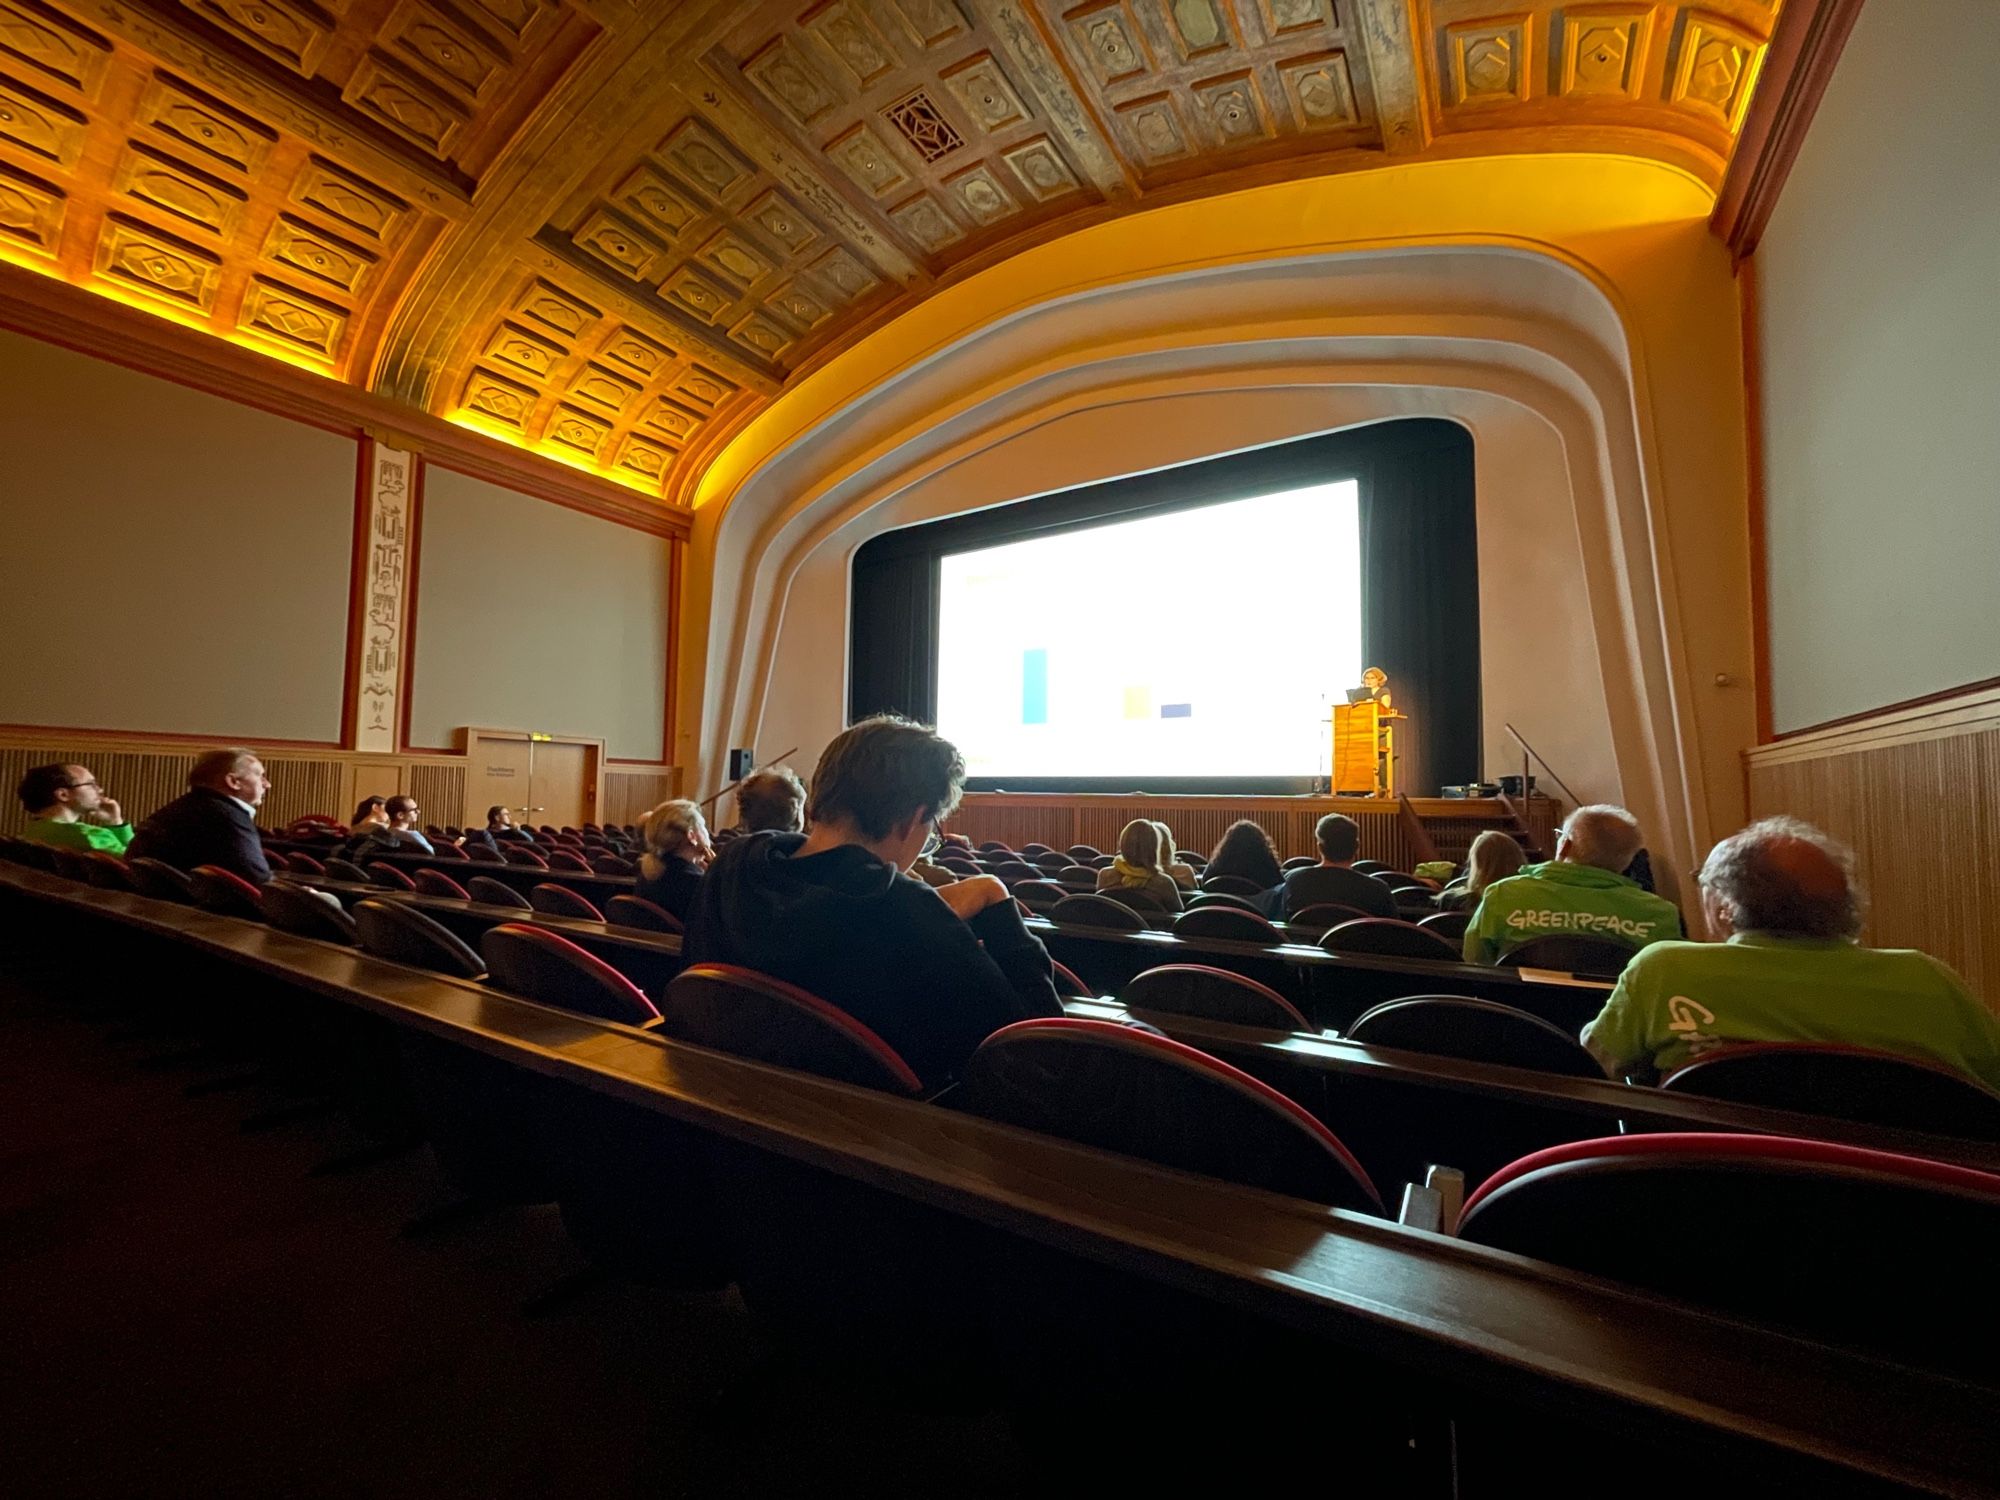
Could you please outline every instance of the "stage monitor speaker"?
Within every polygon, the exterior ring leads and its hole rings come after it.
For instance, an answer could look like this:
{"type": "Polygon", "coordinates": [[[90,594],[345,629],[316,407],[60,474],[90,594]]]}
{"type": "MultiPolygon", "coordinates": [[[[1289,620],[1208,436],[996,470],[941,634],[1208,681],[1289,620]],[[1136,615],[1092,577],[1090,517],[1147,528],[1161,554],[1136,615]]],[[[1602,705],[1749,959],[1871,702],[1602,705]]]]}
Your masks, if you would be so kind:
{"type": "Polygon", "coordinates": [[[729,764],[728,775],[731,782],[742,780],[752,773],[756,764],[754,748],[732,748],[729,753],[729,764]]]}

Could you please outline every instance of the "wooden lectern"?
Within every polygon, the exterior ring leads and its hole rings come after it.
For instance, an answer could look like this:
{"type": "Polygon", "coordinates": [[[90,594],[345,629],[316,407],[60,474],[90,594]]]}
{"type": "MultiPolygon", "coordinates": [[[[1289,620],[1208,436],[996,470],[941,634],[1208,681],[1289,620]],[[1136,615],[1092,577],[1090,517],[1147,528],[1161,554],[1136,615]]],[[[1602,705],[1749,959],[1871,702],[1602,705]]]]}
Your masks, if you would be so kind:
{"type": "Polygon", "coordinates": [[[1331,793],[1337,796],[1393,797],[1395,793],[1395,725],[1407,718],[1382,701],[1373,697],[1358,702],[1333,705],[1331,721],[1331,793]]]}

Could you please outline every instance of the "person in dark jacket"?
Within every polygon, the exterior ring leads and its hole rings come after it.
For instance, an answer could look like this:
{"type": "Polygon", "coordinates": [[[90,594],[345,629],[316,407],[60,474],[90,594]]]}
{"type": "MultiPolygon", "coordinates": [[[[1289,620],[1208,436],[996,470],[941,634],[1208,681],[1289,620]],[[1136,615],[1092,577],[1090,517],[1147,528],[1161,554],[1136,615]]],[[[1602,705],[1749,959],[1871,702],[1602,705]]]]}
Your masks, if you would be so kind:
{"type": "Polygon", "coordinates": [[[635,894],[658,905],[686,923],[702,887],[703,873],[715,856],[700,809],[694,802],[679,798],[661,804],[642,816],[641,825],[646,845],[635,882],[635,894]]]}
{"type": "Polygon", "coordinates": [[[1017,1020],[1062,1014],[1046,950],[1025,928],[1002,883],[985,875],[933,889],[905,872],[932,847],[936,825],[959,801],[966,768],[956,748],[927,728],[889,715],[857,723],[828,746],[814,773],[807,810],[810,834],[760,832],[731,841],[704,877],[683,947],[686,963],[718,962],[746,966],[806,989],[854,1017],[896,1051],[931,1090],[949,1083],[986,1035],[1017,1020]]]}
{"type": "Polygon", "coordinates": [[[190,790],[155,813],[138,826],[126,857],[155,859],[186,872],[200,865],[215,865],[262,886],[272,878],[255,823],[255,813],[271,785],[261,760],[247,748],[231,747],[203,753],[189,773],[190,790]]]}
{"type": "Polygon", "coordinates": [[[1316,822],[1315,836],[1320,852],[1320,864],[1295,870],[1285,877],[1282,892],[1282,916],[1289,917],[1317,903],[1335,903],[1355,908],[1373,916],[1395,918],[1398,914],[1390,887],[1367,874],[1350,868],[1358,852],[1359,828],[1353,820],[1341,814],[1328,814],[1316,822]]]}

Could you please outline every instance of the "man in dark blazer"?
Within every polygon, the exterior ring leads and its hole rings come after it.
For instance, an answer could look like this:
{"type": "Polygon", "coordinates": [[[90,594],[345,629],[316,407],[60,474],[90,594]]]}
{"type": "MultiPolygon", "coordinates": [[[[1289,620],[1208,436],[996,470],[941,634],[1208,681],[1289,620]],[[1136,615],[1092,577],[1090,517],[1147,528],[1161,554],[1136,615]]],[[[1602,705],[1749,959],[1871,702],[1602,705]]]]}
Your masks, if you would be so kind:
{"type": "Polygon", "coordinates": [[[1314,832],[1321,854],[1320,864],[1295,870],[1288,875],[1281,890],[1281,916],[1288,917],[1314,904],[1339,903],[1379,917],[1396,917],[1398,913],[1390,887],[1367,874],[1350,868],[1358,852],[1359,832],[1357,823],[1341,814],[1329,814],[1319,819],[1314,832]]]}
{"type": "Polygon", "coordinates": [[[203,753],[188,775],[190,790],[141,823],[126,854],[128,858],[153,858],[187,872],[201,865],[215,865],[262,886],[272,878],[255,823],[255,813],[271,785],[260,759],[247,748],[231,747],[203,753]]]}

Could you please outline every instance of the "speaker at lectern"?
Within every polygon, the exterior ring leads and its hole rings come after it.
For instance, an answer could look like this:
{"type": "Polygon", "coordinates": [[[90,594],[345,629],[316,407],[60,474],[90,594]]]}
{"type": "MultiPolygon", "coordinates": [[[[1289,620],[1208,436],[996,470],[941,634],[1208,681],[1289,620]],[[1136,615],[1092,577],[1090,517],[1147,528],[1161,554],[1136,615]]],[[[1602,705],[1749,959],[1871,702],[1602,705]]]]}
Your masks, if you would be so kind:
{"type": "Polygon", "coordinates": [[[1407,717],[1395,711],[1387,688],[1388,678],[1380,669],[1371,667],[1364,672],[1362,686],[1346,691],[1347,702],[1333,705],[1330,723],[1332,776],[1331,793],[1337,796],[1390,797],[1395,795],[1395,726],[1407,717]]]}

